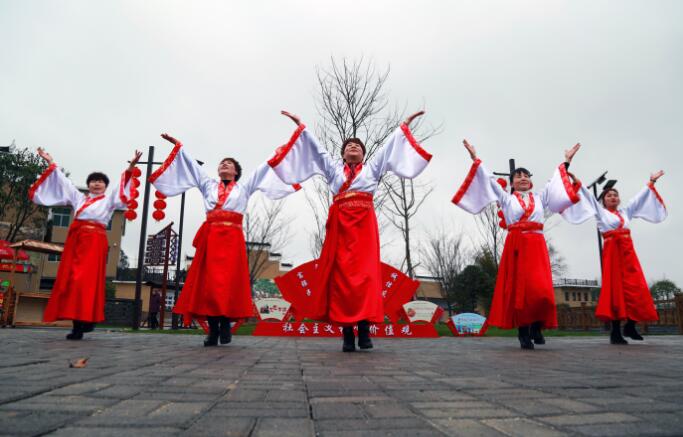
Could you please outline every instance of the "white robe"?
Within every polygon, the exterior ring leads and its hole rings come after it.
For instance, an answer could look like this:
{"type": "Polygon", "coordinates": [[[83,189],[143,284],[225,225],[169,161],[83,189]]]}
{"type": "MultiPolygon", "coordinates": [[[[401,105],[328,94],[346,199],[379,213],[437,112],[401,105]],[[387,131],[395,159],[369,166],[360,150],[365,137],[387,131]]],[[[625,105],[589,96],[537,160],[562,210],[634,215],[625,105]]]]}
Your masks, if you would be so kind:
{"type": "MultiPolygon", "coordinates": [[[[198,164],[189,154],[180,142],[174,148],[162,166],[150,177],[150,181],[157,190],[168,196],[176,196],[194,187],[198,188],[202,194],[205,211],[209,212],[214,210],[218,201],[220,182],[209,177],[203,167],[198,164]]],[[[247,208],[249,198],[256,191],[261,191],[269,198],[274,200],[282,198],[298,190],[299,186],[294,186],[283,183],[273,172],[267,163],[263,163],[245,179],[241,178],[233,187],[221,210],[230,211],[244,214],[247,208]]]]}
{"type": "MultiPolygon", "coordinates": [[[[516,196],[509,193],[501,187],[494,175],[487,170],[480,160],[476,160],[473,165],[464,183],[454,197],[453,202],[464,210],[473,214],[477,214],[494,201],[498,203],[503,213],[508,226],[519,222],[525,211],[516,196]]],[[[540,193],[535,193],[530,190],[521,194],[525,203],[529,205],[529,195],[534,197],[534,209],[526,221],[532,222],[543,223],[551,213],[559,213],[580,200],[566,170],[564,162],[556,168],[552,177],[546,184],[540,193]]]]}
{"type": "Polygon", "coordinates": [[[105,192],[102,199],[96,201],[81,210],[89,199],[97,196],[82,193],[63,173],[53,162],[30,189],[29,196],[34,203],[45,206],[72,206],[76,220],[94,221],[107,226],[113,214],[117,210],[126,209],[129,199],[131,184],[131,173],[126,171],[122,174],[120,182],[112,189],[105,192]]]}
{"type": "MultiPolygon", "coordinates": [[[[315,137],[304,125],[300,125],[288,143],[277,150],[274,156],[268,162],[278,176],[285,182],[291,184],[301,183],[315,175],[320,175],[325,178],[332,192],[336,195],[347,180],[345,165],[341,159],[337,160],[332,158],[325,148],[320,145],[315,137]]],[[[406,125],[402,124],[392,134],[381,148],[364,164],[347,189],[349,191],[358,191],[372,194],[376,191],[379,181],[386,172],[391,171],[402,178],[414,178],[424,170],[432,156],[419,145],[406,125]]]]}
{"type": "Polygon", "coordinates": [[[635,218],[640,218],[653,223],[659,223],[667,217],[667,211],[663,201],[652,184],[649,184],[627,203],[626,207],[618,209],[619,214],[607,210],[588,189],[582,187],[580,191],[581,201],[562,212],[562,217],[572,224],[582,223],[591,218],[595,217],[599,231],[602,233],[617,229],[629,229],[631,221],[635,218]]]}

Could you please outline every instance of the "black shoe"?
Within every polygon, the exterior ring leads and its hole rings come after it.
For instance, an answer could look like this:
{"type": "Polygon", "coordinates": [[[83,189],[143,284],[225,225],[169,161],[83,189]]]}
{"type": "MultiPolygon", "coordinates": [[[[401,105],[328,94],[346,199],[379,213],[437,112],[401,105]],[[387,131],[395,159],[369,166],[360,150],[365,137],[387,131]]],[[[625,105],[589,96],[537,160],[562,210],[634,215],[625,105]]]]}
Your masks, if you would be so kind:
{"type": "Polygon", "coordinates": [[[526,349],[533,350],[534,348],[534,344],[531,339],[529,326],[518,327],[518,337],[520,344],[521,349],[526,349]]]}
{"type": "Polygon", "coordinates": [[[610,323],[612,327],[610,335],[610,343],[616,345],[626,345],[629,343],[623,337],[621,333],[620,324],[620,320],[614,320],[610,323]]]}
{"type": "Polygon", "coordinates": [[[534,322],[530,327],[530,336],[533,341],[536,345],[544,345],[546,342],[541,329],[541,322],[534,322]]]}
{"type": "Polygon", "coordinates": [[[355,337],[352,326],[347,327],[343,327],[343,349],[342,347],[343,352],[353,352],[356,350],[355,343],[355,337]]]}
{"type": "Polygon", "coordinates": [[[69,340],[82,340],[83,336],[83,332],[79,331],[72,331],[72,332],[66,335],[66,339],[69,340]]]}
{"type": "Polygon", "coordinates": [[[640,335],[636,329],[636,322],[632,320],[628,320],[625,324],[623,330],[623,335],[632,338],[630,339],[641,341],[645,339],[640,335]]]}
{"type": "Polygon", "coordinates": [[[369,322],[364,320],[358,323],[358,347],[361,349],[373,349],[373,344],[370,337],[370,333],[369,322]]]}
{"type": "Polygon", "coordinates": [[[84,333],[88,333],[93,331],[94,329],[95,324],[93,323],[85,322],[81,322],[81,331],[84,333]]]}
{"type": "Polygon", "coordinates": [[[219,336],[220,344],[229,344],[232,339],[230,319],[222,316],[220,323],[219,336]]]}
{"type": "Polygon", "coordinates": [[[216,346],[218,345],[220,317],[216,317],[210,316],[212,317],[207,317],[207,321],[209,326],[209,332],[208,336],[204,339],[204,347],[216,346]]]}

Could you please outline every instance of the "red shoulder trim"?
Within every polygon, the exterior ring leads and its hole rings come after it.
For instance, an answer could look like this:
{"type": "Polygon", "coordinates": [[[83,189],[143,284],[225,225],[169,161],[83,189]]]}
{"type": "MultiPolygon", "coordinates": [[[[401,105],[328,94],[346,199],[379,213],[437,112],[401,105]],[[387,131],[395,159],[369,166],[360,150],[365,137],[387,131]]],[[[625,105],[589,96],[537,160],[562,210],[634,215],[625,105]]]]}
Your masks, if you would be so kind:
{"type": "Polygon", "coordinates": [[[427,161],[431,161],[432,155],[425,150],[417,141],[414,137],[408,126],[403,122],[400,127],[408,141],[421,157],[427,161]]]}
{"type": "Polygon", "coordinates": [[[173,149],[165,160],[161,167],[160,167],[155,171],[152,174],[149,178],[149,182],[152,183],[159,177],[164,173],[164,172],[171,164],[174,161],[182,146],[181,141],[175,144],[173,149]]]}
{"type": "Polygon", "coordinates": [[[277,148],[274,155],[268,162],[269,166],[273,168],[280,164],[281,162],[289,152],[295,143],[299,138],[306,126],[302,122],[297,128],[294,132],[289,141],[284,145],[277,148]]]}
{"type": "Polygon", "coordinates": [[[298,184],[293,184],[292,187],[293,187],[295,191],[299,191],[302,187],[301,185],[297,183],[298,184]]]}
{"type": "Polygon", "coordinates": [[[43,172],[40,176],[32,185],[29,190],[28,195],[30,200],[33,200],[35,193],[40,186],[50,175],[58,166],[54,162],[48,166],[43,172]]]}
{"type": "Polygon", "coordinates": [[[577,189],[571,181],[564,163],[561,163],[558,167],[565,190],[571,202],[574,204],[578,203],[581,200],[577,192],[577,189]]]}
{"type": "Polygon", "coordinates": [[[465,194],[469,188],[472,182],[481,163],[481,159],[476,159],[473,163],[463,183],[458,190],[455,195],[452,199],[452,203],[457,205],[462,199],[465,194]]]}
{"type": "Polygon", "coordinates": [[[655,187],[655,184],[649,181],[648,186],[652,191],[655,195],[657,199],[662,205],[666,210],[666,206],[662,198],[655,187]]]}

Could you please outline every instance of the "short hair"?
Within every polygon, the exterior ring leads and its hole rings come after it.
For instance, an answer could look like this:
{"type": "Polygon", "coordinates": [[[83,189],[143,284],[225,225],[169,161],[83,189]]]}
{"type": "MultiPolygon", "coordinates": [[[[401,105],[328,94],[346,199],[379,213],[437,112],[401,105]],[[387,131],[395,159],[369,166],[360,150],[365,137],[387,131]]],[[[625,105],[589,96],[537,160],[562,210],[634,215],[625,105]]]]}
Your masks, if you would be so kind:
{"type": "Polygon", "coordinates": [[[354,143],[359,144],[361,148],[365,157],[366,153],[366,148],[363,142],[358,138],[353,137],[355,138],[349,138],[344,141],[341,148],[341,154],[342,158],[343,158],[346,146],[350,143],[354,143]]]}
{"type": "Polygon", "coordinates": [[[220,161],[219,165],[226,161],[230,162],[234,165],[236,172],[235,178],[235,182],[237,182],[240,178],[242,173],[242,169],[241,166],[237,160],[231,157],[226,157],[220,161]]]}
{"type": "Polygon", "coordinates": [[[527,169],[523,167],[518,167],[513,171],[513,175],[519,174],[523,174],[527,176],[527,177],[531,177],[532,175],[532,173],[527,169]]]}
{"type": "Polygon", "coordinates": [[[86,181],[86,185],[88,185],[93,181],[103,181],[105,184],[105,186],[108,186],[110,181],[107,175],[101,172],[94,172],[90,174],[89,174],[86,181]]]}

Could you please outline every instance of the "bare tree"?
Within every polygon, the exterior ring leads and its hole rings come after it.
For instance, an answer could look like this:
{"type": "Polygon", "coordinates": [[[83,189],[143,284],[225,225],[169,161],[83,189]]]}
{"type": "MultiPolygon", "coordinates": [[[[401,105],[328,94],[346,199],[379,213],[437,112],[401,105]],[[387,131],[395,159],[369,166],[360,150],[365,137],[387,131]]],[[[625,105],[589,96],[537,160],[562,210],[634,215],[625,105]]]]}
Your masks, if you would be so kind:
{"type": "Polygon", "coordinates": [[[474,216],[481,239],[480,248],[490,254],[497,265],[499,264],[503,248],[506,235],[506,230],[500,227],[500,219],[498,215],[498,207],[495,203],[485,207],[482,212],[474,216]]]}
{"type": "Polygon", "coordinates": [[[260,196],[258,201],[254,202],[245,217],[245,233],[249,266],[250,283],[252,287],[268,262],[271,252],[278,251],[287,241],[290,235],[289,220],[283,213],[284,207],[284,200],[270,201],[260,196]]]}
{"type": "Polygon", "coordinates": [[[454,299],[457,292],[457,278],[467,263],[468,255],[463,243],[462,234],[458,232],[454,233],[448,233],[443,228],[437,233],[429,236],[428,243],[421,251],[421,256],[423,268],[440,281],[448,307],[449,315],[452,315],[454,299]]]}

